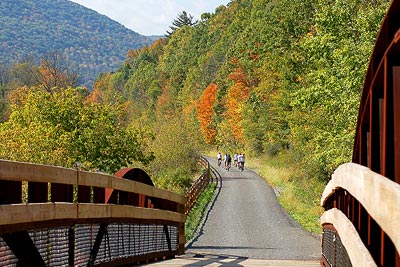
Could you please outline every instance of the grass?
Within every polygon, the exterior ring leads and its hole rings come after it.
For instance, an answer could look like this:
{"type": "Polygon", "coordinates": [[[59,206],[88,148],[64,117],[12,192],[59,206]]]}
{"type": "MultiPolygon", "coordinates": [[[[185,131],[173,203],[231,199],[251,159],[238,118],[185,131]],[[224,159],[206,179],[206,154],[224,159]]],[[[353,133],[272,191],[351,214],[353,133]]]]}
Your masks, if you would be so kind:
{"type": "Polygon", "coordinates": [[[288,151],[273,158],[265,156],[261,158],[251,159],[247,160],[246,164],[248,168],[252,169],[261,175],[278,193],[278,199],[282,206],[290,215],[293,218],[308,231],[317,234],[321,234],[322,228],[319,221],[320,217],[323,213],[323,209],[320,205],[320,198],[325,187],[325,183],[314,177],[305,177],[305,174],[301,172],[301,168],[297,167],[288,151]]]}
{"type": "Polygon", "coordinates": [[[207,186],[207,187],[200,196],[196,202],[196,203],[188,215],[187,218],[185,225],[185,232],[186,240],[190,240],[196,235],[196,231],[199,227],[203,217],[205,216],[206,209],[209,204],[212,201],[216,187],[217,186],[213,183],[207,186]]]}

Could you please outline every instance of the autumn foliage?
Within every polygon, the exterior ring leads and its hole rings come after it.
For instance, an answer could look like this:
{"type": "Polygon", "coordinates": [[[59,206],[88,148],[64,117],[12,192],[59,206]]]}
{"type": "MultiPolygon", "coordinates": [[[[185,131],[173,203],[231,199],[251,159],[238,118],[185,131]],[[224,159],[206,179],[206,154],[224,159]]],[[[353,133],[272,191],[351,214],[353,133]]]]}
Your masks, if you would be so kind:
{"type": "Polygon", "coordinates": [[[208,144],[214,144],[215,142],[216,130],[212,123],[212,119],[214,115],[213,107],[216,99],[216,95],[218,88],[216,84],[212,83],[204,90],[202,95],[197,109],[197,113],[198,119],[200,123],[200,129],[202,133],[203,137],[208,144]]]}
{"type": "Polygon", "coordinates": [[[245,73],[242,68],[238,67],[239,68],[234,69],[229,76],[229,79],[234,82],[232,86],[228,89],[226,100],[226,111],[225,115],[230,125],[234,140],[242,143],[244,142],[242,125],[241,127],[243,108],[245,103],[250,93],[250,87],[248,84],[247,77],[245,73]]]}
{"type": "Polygon", "coordinates": [[[124,154],[119,147],[127,147],[126,155],[131,155],[130,147],[143,148],[130,140],[146,141],[148,154],[154,153],[155,159],[149,169],[162,185],[170,189],[177,185],[184,191],[187,177],[193,169],[190,164],[179,162],[180,167],[172,166],[170,158],[192,160],[188,155],[197,155],[201,150],[217,148],[225,152],[242,151],[251,157],[265,154],[271,156],[293,152],[293,159],[299,160],[306,176],[324,179],[339,163],[350,161],[354,136],[354,126],[357,116],[360,93],[371,50],[389,2],[385,0],[369,1],[301,1],[232,0],[228,6],[217,7],[215,14],[205,13],[197,24],[185,26],[145,47],[128,51],[125,62],[112,73],[102,74],[96,80],[91,90],[74,92],[68,89],[68,95],[60,94],[77,80],[74,69],[63,63],[61,55],[51,54],[41,60],[39,66],[33,61],[19,63],[8,71],[3,71],[0,63],[0,120],[10,120],[0,124],[0,137],[8,147],[0,145],[0,155],[14,159],[68,165],[63,160],[86,162],[89,167],[105,164],[116,166],[125,161],[113,161],[124,154]],[[149,134],[145,139],[129,135],[133,128],[149,134]],[[48,120],[33,120],[32,115],[48,118],[48,120]],[[62,133],[64,124],[71,128],[62,133]],[[65,103],[69,97],[75,100],[65,103]],[[114,146],[115,150],[110,150],[107,146],[114,146]]]}
{"type": "Polygon", "coordinates": [[[104,99],[105,93],[106,92],[107,92],[109,82],[111,75],[109,74],[104,74],[95,81],[94,84],[92,92],[89,95],[86,100],[86,102],[91,103],[102,103],[104,99]]]}

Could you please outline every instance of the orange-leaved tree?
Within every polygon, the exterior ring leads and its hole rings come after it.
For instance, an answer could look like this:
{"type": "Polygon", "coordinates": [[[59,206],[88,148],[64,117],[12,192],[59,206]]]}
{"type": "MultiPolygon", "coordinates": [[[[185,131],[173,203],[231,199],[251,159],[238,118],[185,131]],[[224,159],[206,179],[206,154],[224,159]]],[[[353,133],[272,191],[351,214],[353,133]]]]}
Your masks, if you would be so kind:
{"type": "Polygon", "coordinates": [[[202,133],[204,140],[209,144],[215,144],[216,129],[212,122],[212,120],[214,113],[213,107],[216,99],[216,95],[218,88],[216,84],[212,83],[203,91],[197,110],[197,114],[200,125],[200,129],[202,133]]]}
{"type": "Polygon", "coordinates": [[[86,102],[91,103],[102,103],[107,99],[105,99],[107,95],[111,94],[110,85],[109,87],[111,76],[111,74],[100,74],[100,76],[96,79],[94,83],[92,92],[89,95],[86,100],[86,102]]]}
{"type": "Polygon", "coordinates": [[[243,68],[240,67],[233,69],[228,78],[234,82],[234,84],[228,88],[226,99],[226,110],[225,115],[230,125],[234,140],[244,143],[243,134],[243,130],[241,124],[243,118],[242,114],[242,110],[245,102],[248,98],[250,93],[250,87],[248,81],[247,76],[243,68]]]}

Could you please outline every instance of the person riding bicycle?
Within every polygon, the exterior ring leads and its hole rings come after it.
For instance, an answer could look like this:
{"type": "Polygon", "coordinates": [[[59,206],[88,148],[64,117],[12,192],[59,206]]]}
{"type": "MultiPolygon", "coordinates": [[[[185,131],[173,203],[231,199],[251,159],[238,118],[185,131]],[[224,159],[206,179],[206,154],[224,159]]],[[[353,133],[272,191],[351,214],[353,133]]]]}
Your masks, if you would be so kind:
{"type": "Polygon", "coordinates": [[[226,167],[225,165],[227,171],[228,169],[228,172],[231,166],[231,162],[232,160],[230,155],[228,153],[226,156],[226,167]]]}
{"type": "Polygon", "coordinates": [[[222,161],[222,155],[220,152],[217,154],[217,158],[218,166],[220,166],[222,161]]]}
{"type": "Polygon", "coordinates": [[[234,155],[234,159],[233,157],[234,161],[234,167],[237,167],[238,165],[238,155],[236,152],[234,155]]]}
{"type": "Polygon", "coordinates": [[[244,170],[245,158],[245,154],[239,154],[238,159],[238,168],[242,171],[244,170]]]}

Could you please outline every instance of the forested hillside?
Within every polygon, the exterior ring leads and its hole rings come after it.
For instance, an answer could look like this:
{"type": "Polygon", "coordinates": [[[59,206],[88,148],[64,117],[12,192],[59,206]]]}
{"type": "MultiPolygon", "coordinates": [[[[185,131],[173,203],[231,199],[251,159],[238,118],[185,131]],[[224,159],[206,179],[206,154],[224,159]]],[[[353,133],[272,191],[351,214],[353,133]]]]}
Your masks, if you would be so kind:
{"type": "Polygon", "coordinates": [[[81,71],[82,82],[90,88],[95,77],[102,72],[109,72],[118,68],[122,63],[128,50],[141,47],[152,42],[149,38],[140,35],[126,28],[120,24],[94,11],[72,2],[65,0],[1,0],[0,5],[0,62],[9,65],[25,60],[31,55],[38,59],[49,51],[57,51],[63,54],[67,60],[81,71]]]}
{"type": "MultiPolygon", "coordinates": [[[[0,158],[37,162],[73,167],[79,163],[80,168],[112,172],[126,165],[142,166],[151,174],[158,186],[181,192],[187,187],[196,169],[195,159],[199,153],[218,149],[224,153],[245,152],[249,159],[266,155],[271,158],[282,155],[291,155],[284,163],[295,168],[295,175],[286,180],[303,180],[306,187],[310,178],[326,183],[329,175],[340,163],[350,161],[361,90],[367,66],[381,22],[389,4],[388,0],[307,0],[233,0],[226,6],[220,6],[212,13],[204,13],[199,22],[180,26],[167,38],[159,40],[146,48],[129,50],[125,61],[116,72],[102,74],[96,79],[92,93],[80,88],[56,88],[45,90],[43,85],[16,88],[9,96],[10,109],[6,121],[0,125],[0,138],[7,141],[0,143],[0,158]]],[[[318,206],[318,200],[305,199],[313,205],[318,206]]],[[[88,55],[98,58],[95,53],[88,55]]],[[[302,191],[314,191],[308,188],[302,191]]]]}
{"type": "Polygon", "coordinates": [[[339,164],[350,160],[361,89],[374,41],[390,1],[341,0],[335,1],[313,0],[234,0],[226,7],[217,8],[215,14],[204,14],[198,25],[180,28],[166,40],[160,41],[145,49],[132,51],[118,72],[101,77],[95,87],[96,92],[106,93],[118,91],[122,93],[125,99],[133,102],[134,111],[131,116],[132,121],[139,121],[147,126],[161,122],[170,117],[177,117],[193,126],[191,133],[200,132],[203,140],[208,144],[228,152],[245,151],[254,156],[262,154],[274,155],[284,150],[291,150],[309,175],[328,180],[330,174],[339,164]],[[156,111],[154,117],[148,116],[151,109],[156,111]]]}

